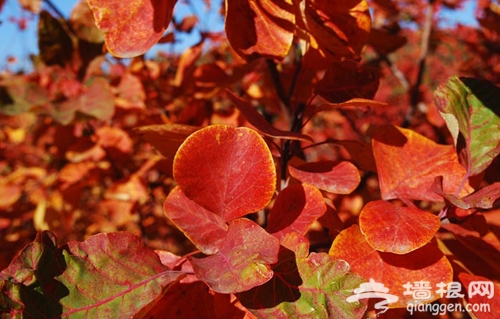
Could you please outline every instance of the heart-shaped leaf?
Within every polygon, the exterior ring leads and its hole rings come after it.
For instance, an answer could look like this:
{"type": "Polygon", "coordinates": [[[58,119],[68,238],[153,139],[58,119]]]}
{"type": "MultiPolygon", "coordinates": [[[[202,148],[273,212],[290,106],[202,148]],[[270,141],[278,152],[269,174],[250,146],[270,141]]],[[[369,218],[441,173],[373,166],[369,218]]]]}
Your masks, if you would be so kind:
{"type": "Polygon", "coordinates": [[[197,131],[189,136],[179,148],[174,159],[173,174],[180,188],[186,196],[205,208],[221,216],[227,221],[243,216],[251,212],[260,210],[268,204],[274,193],[276,182],[276,173],[271,153],[263,139],[253,130],[245,127],[235,128],[225,125],[212,125],[197,131]]]}
{"type": "Polygon", "coordinates": [[[375,249],[382,252],[389,252],[397,254],[405,254],[421,247],[428,243],[434,236],[440,227],[440,219],[436,216],[421,210],[417,208],[397,206],[385,201],[379,200],[370,202],[362,209],[359,218],[359,223],[360,229],[368,243],[375,249]]]}

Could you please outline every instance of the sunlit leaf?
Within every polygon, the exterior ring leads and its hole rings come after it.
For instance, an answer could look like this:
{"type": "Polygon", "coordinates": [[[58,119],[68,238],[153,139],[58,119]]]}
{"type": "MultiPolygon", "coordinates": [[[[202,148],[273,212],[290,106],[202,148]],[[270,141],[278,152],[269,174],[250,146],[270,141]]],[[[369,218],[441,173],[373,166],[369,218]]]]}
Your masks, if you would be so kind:
{"type": "Polygon", "coordinates": [[[292,231],[305,235],[311,224],[318,218],[323,215],[326,210],[326,206],[321,193],[316,187],[306,184],[299,185],[291,185],[284,189],[278,194],[268,219],[267,231],[280,239],[288,233],[292,231]]]}
{"type": "Polygon", "coordinates": [[[428,243],[434,236],[440,227],[440,219],[436,216],[416,208],[397,206],[385,201],[379,200],[370,202],[362,209],[359,218],[359,226],[367,242],[375,249],[382,252],[389,252],[397,254],[405,254],[421,247],[428,243]]]}
{"type": "Polygon", "coordinates": [[[95,235],[82,242],[70,242],[61,248],[57,248],[55,236],[50,233],[44,232],[38,234],[34,242],[27,246],[17,258],[13,260],[9,267],[0,273],[0,284],[4,297],[8,296],[9,302],[20,308],[10,308],[12,314],[22,314],[27,317],[39,318],[72,317],[86,318],[109,317],[131,317],[143,307],[163,294],[163,289],[180,278],[182,272],[170,270],[161,263],[157,254],[152,250],[146,247],[139,237],[128,233],[112,233],[95,235]]]}
{"type": "Polygon", "coordinates": [[[309,253],[309,246],[307,240],[302,236],[296,233],[289,233],[285,238],[279,254],[279,260],[272,268],[275,274],[271,280],[263,285],[237,295],[243,305],[260,318],[296,318],[315,319],[346,318],[362,319],[366,310],[366,301],[350,303],[346,301],[347,297],[352,294],[353,289],[357,288],[365,279],[351,272],[349,265],[344,261],[333,258],[325,253],[309,253]]]}
{"type": "Polygon", "coordinates": [[[188,198],[184,194],[179,187],[175,187],[169,194],[164,204],[164,210],[166,215],[192,242],[199,250],[206,254],[212,254],[217,253],[225,239],[227,231],[227,226],[224,219],[220,216],[214,213],[209,211],[188,198]]]}
{"type": "Polygon", "coordinates": [[[452,135],[459,154],[460,160],[470,175],[476,175],[484,170],[500,152],[500,108],[498,104],[500,97],[500,89],[489,81],[467,78],[450,77],[448,81],[440,85],[434,93],[434,100],[452,135]],[[459,132],[463,138],[459,138],[459,132]]]}
{"type": "Polygon", "coordinates": [[[36,14],[40,12],[42,3],[42,0],[18,0],[19,4],[21,5],[23,9],[31,11],[31,12],[36,14]]]}
{"type": "Polygon", "coordinates": [[[322,162],[314,162],[303,164],[296,168],[291,166],[289,166],[290,175],[304,183],[307,183],[315,186],[322,190],[337,194],[349,194],[359,185],[360,177],[358,170],[351,162],[342,162],[338,163],[331,161],[324,161],[322,162]]]}
{"type": "Polygon", "coordinates": [[[264,208],[273,196],[276,185],[276,173],[271,153],[263,139],[253,130],[245,127],[235,128],[225,125],[212,125],[197,131],[189,136],[179,148],[174,159],[173,174],[179,186],[186,196],[207,209],[221,216],[226,220],[230,220],[264,208]]]}
{"type": "Polygon", "coordinates": [[[234,293],[248,290],[256,286],[260,286],[271,279],[273,275],[270,265],[274,263],[278,260],[279,240],[269,234],[257,224],[245,218],[240,218],[229,222],[227,235],[218,253],[204,258],[200,258],[188,257],[198,278],[206,282],[213,290],[223,293],[234,293]]]}
{"type": "Polygon", "coordinates": [[[225,0],[226,8],[225,30],[229,41],[234,50],[242,57],[247,60],[260,57],[273,58],[281,60],[286,56],[291,46],[294,34],[295,15],[292,0],[283,0],[278,3],[272,0],[239,1],[225,0]]]}
{"type": "Polygon", "coordinates": [[[123,2],[119,2],[111,0],[87,0],[88,3],[94,14],[97,27],[104,33],[106,45],[110,53],[119,57],[132,57],[143,54],[153,46],[162,37],[172,18],[173,8],[177,0],[151,1],[135,0],[123,2]]]}
{"type": "Polygon", "coordinates": [[[442,176],[437,176],[434,181],[432,186],[432,190],[452,204],[457,207],[464,209],[477,208],[486,209],[490,209],[498,198],[500,198],[500,183],[498,182],[488,185],[473,193],[464,197],[459,198],[452,194],[448,194],[444,192],[443,187],[443,180],[442,176]]]}
{"type": "Polygon", "coordinates": [[[459,192],[463,195],[470,193],[471,189],[465,180],[465,170],[460,164],[452,146],[438,144],[413,131],[392,126],[384,126],[377,130],[372,141],[372,145],[378,172],[382,198],[386,200],[396,198],[437,201],[442,201],[441,197],[436,194],[431,190],[431,186],[436,176],[440,175],[444,176],[444,187],[446,192],[451,193],[459,192]]]}
{"type": "Polygon", "coordinates": [[[430,243],[418,249],[406,254],[400,255],[389,253],[380,252],[371,247],[365,239],[357,225],[353,225],[339,234],[335,239],[329,252],[334,258],[343,259],[349,263],[353,272],[367,278],[371,278],[389,288],[389,293],[399,297],[397,302],[388,304],[388,308],[405,308],[409,303],[418,302],[430,302],[440,297],[435,290],[436,284],[443,282],[448,283],[453,281],[453,270],[448,260],[434,244],[430,243]],[[409,294],[403,294],[408,290],[402,285],[421,281],[428,282],[430,286],[430,298],[425,300],[416,300],[410,290],[409,294]]]}
{"type": "Polygon", "coordinates": [[[257,112],[250,102],[240,98],[230,91],[226,90],[228,97],[241,112],[249,122],[263,134],[269,136],[277,138],[296,140],[302,140],[306,141],[313,142],[312,138],[306,135],[294,132],[280,130],[274,127],[268,122],[265,119],[261,114],[257,112]]]}

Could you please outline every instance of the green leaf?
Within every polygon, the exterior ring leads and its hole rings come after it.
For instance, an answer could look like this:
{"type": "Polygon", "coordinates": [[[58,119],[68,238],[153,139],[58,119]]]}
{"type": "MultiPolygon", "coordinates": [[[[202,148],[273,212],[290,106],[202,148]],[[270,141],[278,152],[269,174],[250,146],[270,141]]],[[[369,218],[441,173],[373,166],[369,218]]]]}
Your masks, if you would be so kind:
{"type": "Polygon", "coordinates": [[[70,242],[61,248],[57,247],[55,236],[47,231],[38,234],[34,242],[28,245],[0,275],[0,282],[2,310],[9,312],[12,317],[43,318],[118,318],[131,317],[144,307],[163,295],[165,287],[181,278],[184,272],[172,271],[161,263],[157,253],[146,247],[139,237],[132,234],[123,232],[95,235],[82,242],[70,242]]]}
{"type": "Polygon", "coordinates": [[[367,308],[365,299],[355,303],[345,301],[352,293],[365,279],[351,272],[349,264],[342,260],[336,259],[325,253],[314,253],[308,254],[309,246],[306,238],[298,233],[291,232],[285,237],[282,243],[277,263],[273,265],[274,277],[265,284],[243,293],[237,295],[241,303],[254,314],[260,318],[295,318],[312,319],[347,318],[351,319],[362,318],[367,308]]]}
{"type": "Polygon", "coordinates": [[[452,135],[461,162],[467,170],[469,175],[477,175],[487,168],[487,167],[500,152],[500,109],[500,89],[488,81],[469,78],[450,77],[448,81],[440,85],[434,95],[434,100],[452,135]]]}

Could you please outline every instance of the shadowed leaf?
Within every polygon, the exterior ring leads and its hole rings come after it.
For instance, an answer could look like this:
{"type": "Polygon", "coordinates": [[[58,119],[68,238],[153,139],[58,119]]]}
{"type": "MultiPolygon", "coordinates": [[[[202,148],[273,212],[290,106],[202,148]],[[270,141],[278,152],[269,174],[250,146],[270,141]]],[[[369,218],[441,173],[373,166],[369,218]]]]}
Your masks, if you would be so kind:
{"type": "Polygon", "coordinates": [[[337,318],[346,319],[350,318],[361,319],[366,311],[366,301],[350,303],[345,300],[359,284],[363,282],[363,278],[351,272],[349,266],[345,261],[335,259],[325,253],[309,253],[309,246],[306,239],[302,236],[292,232],[285,237],[280,250],[279,261],[272,268],[275,275],[270,281],[263,285],[237,295],[242,304],[254,314],[261,318],[291,318],[322,319],[337,318]]]}
{"type": "Polygon", "coordinates": [[[226,11],[225,30],[229,41],[234,50],[242,57],[247,60],[253,59],[259,57],[272,58],[281,60],[286,56],[292,43],[295,26],[295,16],[293,10],[292,0],[284,0],[280,1],[268,0],[244,1],[236,1],[226,0],[226,11]]]}
{"type": "Polygon", "coordinates": [[[441,282],[448,283],[453,281],[453,271],[449,262],[440,250],[433,244],[428,244],[418,249],[406,254],[400,255],[389,253],[380,252],[371,247],[365,239],[357,225],[353,225],[340,233],[335,239],[329,252],[334,258],[342,259],[348,262],[351,266],[353,272],[367,278],[373,278],[376,282],[384,284],[389,289],[390,293],[399,297],[398,301],[387,306],[390,308],[405,308],[409,303],[416,302],[430,302],[441,297],[435,292],[434,287],[441,282]],[[406,289],[402,286],[408,283],[412,284],[420,281],[429,282],[431,288],[430,293],[430,298],[426,300],[414,300],[412,293],[405,295],[406,289]]]}
{"type": "Polygon", "coordinates": [[[179,124],[160,124],[158,125],[149,125],[136,128],[135,131],[139,133],[144,139],[155,147],[165,158],[173,159],[179,147],[189,135],[201,128],[197,127],[179,124]]]}
{"type": "Polygon", "coordinates": [[[469,78],[450,77],[448,81],[440,85],[434,93],[434,100],[452,135],[459,154],[460,161],[468,171],[469,175],[476,175],[483,171],[500,152],[500,108],[498,104],[500,97],[500,89],[488,81],[469,78]],[[463,138],[459,137],[459,132],[463,138]]]}
{"type": "Polygon", "coordinates": [[[276,174],[271,153],[263,139],[253,130],[245,127],[235,128],[225,125],[212,125],[197,131],[189,136],[179,148],[174,159],[173,174],[180,188],[186,196],[205,208],[219,215],[228,221],[261,209],[268,204],[274,193],[276,182],[276,174]]]}
{"type": "Polygon", "coordinates": [[[465,293],[467,305],[470,310],[468,311],[472,318],[483,319],[496,319],[499,312],[500,314],[500,298],[498,295],[498,291],[500,291],[500,284],[494,282],[487,278],[463,272],[458,274],[459,279],[467,293],[465,293]],[[488,305],[488,308],[475,306],[473,305],[488,305]]]}
{"type": "Polygon", "coordinates": [[[204,281],[215,291],[222,293],[234,293],[244,291],[263,284],[271,279],[273,275],[270,265],[276,262],[278,258],[279,245],[279,241],[274,237],[269,234],[257,224],[247,219],[241,218],[229,222],[227,235],[218,253],[201,259],[189,257],[189,259],[197,276],[200,280],[204,281]]]}
{"type": "Polygon", "coordinates": [[[349,194],[359,185],[360,177],[358,170],[351,162],[344,162],[338,163],[331,161],[323,161],[303,164],[296,168],[291,166],[289,166],[290,175],[304,183],[307,183],[313,185],[322,190],[337,194],[349,194]]]}
{"type": "Polygon", "coordinates": [[[389,252],[397,254],[405,254],[421,247],[428,243],[434,236],[440,227],[440,219],[436,216],[416,208],[397,206],[385,201],[379,200],[370,202],[362,209],[359,218],[359,226],[367,242],[375,249],[382,252],[389,252]]]}
{"type": "Polygon", "coordinates": [[[274,127],[268,122],[265,119],[261,114],[257,112],[250,102],[240,98],[230,91],[226,89],[226,92],[229,98],[234,104],[238,108],[248,121],[251,124],[263,134],[272,137],[284,139],[297,140],[301,140],[306,141],[313,142],[312,138],[306,135],[294,132],[280,130],[274,127]]]}
{"type": "Polygon", "coordinates": [[[171,283],[179,279],[183,272],[173,271],[162,265],[157,254],[145,246],[139,237],[128,233],[112,233],[95,235],[82,242],[70,242],[61,248],[57,248],[55,236],[50,233],[44,232],[38,234],[34,242],[27,246],[15,260],[0,275],[0,285],[4,296],[11,296],[8,301],[17,305],[19,309],[12,308],[12,314],[22,314],[26,317],[40,318],[71,317],[85,318],[112,317],[116,318],[131,317],[142,308],[163,294],[163,289],[171,283]]]}
{"type": "Polygon", "coordinates": [[[306,184],[299,185],[291,185],[281,191],[275,200],[273,207],[269,216],[268,223],[266,230],[281,240],[287,233],[293,231],[305,235],[311,224],[318,218],[323,215],[326,210],[326,206],[321,193],[316,187],[306,184]]]}

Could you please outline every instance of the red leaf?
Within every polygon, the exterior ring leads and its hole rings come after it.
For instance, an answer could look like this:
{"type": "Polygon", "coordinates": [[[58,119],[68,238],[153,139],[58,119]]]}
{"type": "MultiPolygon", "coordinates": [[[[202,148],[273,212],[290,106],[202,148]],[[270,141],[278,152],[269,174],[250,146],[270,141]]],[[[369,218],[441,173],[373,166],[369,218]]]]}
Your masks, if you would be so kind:
{"type": "Polygon", "coordinates": [[[382,198],[386,200],[397,198],[436,201],[442,201],[441,197],[436,194],[430,189],[436,175],[445,175],[445,190],[450,193],[460,192],[463,196],[472,191],[467,182],[462,186],[466,172],[459,162],[453,146],[439,145],[413,131],[392,126],[384,126],[376,131],[372,141],[372,145],[378,171],[382,198]]]}
{"type": "Polygon", "coordinates": [[[110,0],[88,0],[88,3],[94,13],[97,27],[104,33],[107,47],[111,54],[120,57],[132,57],[140,55],[144,53],[152,47],[162,37],[172,18],[173,8],[177,0],[148,1],[134,0],[125,2],[110,0]]]}
{"type": "Polygon", "coordinates": [[[121,77],[117,90],[118,95],[115,100],[116,106],[126,109],[138,109],[142,110],[146,107],[144,102],[146,98],[146,94],[144,90],[143,86],[139,78],[127,72],[121,77]]]}
{"type": "Polygon", "coordinates": [[[164,210],[166,215],[192,242],[199,250],[206,254],[213,254],[217,253],[225,239],[227,231],[227,226],[224,219],[220,216],[212,212],[207,210],[193,201],[186,197],[179,187],[175,187],[169,194],[164,204],[164,210]]]}
{"type": "Polygon", "coordinates": [[[214,290],[221,293],[232,293],[244,291],[263,284],[271,279],[273,275],[270,265],[278,261],[279,242],[276,238],[270,235],[263,229],[255,223],[247,219],[241,218],[230,222],[226,239],[217,254],[200,259],[189,257],[189,259],[197,276],[208,284],[214,290]]]}
{"type": "Polygon", "coordinates": [[[369,35],[371,24],[369,9],[366,1],[362,1],[356,0],[352,1],[334,2],[323,0],[310,0],[305,2],[305,8],[302,14],[305,18],[304,22],[311,35],[315,40],[311,43],[317,42],[322,49],[338,57],[343,57],[354,58],[360,53],[369,35]]]}
{"type": "Polygon", "coordinates": [[[176,25],[176,29],[182,32],[191,32],[194,27],[198,22],[198,17],[195,15],[188,15],[182,19],[181,23],[180,23],[176,25]]]}
{"type": "Polygon", "coordinates": [[[276,199],[268,219],[268,225],[266,230],[281,240],[287,233],[294,231],[303,235],[306,233],[312,223],[318,218],[323,215],[326,210],[326,206],[321,193],[316,187],[305,184],[299,185],[290,185],[279,193],[276,199]]]}
{"type": "Polygon", "coordinates": [[[489,185],[471,194],[461,198],[459,198],[451,194],[445,193],[443,189],[443,176],[437,176],[434,181],[432,185],[432,190],[455,206],[463,209],[478,208],[484,209],[488,209],[492,208],[494,203],[500,196],[500,183],[498,182],[489,185]]]}
{"type": "Polygon", "coordinates": [[[212,125],[197,131],[189,136],[180,147],[174,159],[173,174],[179,186],[186,196],[205,208],[219,215],[228,221],[262,209],[268,204],[274,193],[276,182],[276,174],[271,153],[263,139],[253,130],[245,127],[235,128],[225,125],[212,125]]]}
{"type": "Polygon", "coordinates": [[[427,244],[434,236],[440,227],[440,220],[436,216],[416,208],[408,207],[401,207],[381,200],[377,200],[368,203],[362,210],[359,217],[359,226],[367,242],[375,249],[382,252],[389,252],[397,254],[405,254],[415,250],[427,244]]]}
{"type": "Polygon", "coordinates": [[[235,51],[242,57],[247,60],[260,57],[277,59],[281,60],[286,56],[291,46],[294,34],[295,26],[295,19],[294,8],[291,0],[285,0],[278,3],[270,0],[261,0],[257,1],[226,1],[226,13],[225,28],[228,40],[235,51]]]}
{"type": "Polygon", "coordinates": [[[198,43],[184,51],[181,55],[176,72],[175,77],[172,81],[173,86],[179,87],[183,84],[187,74],[194,69],[194,65],[197,60],[201,56],[204,42],[203,39],[198,43]]]}
{"type": "Polygon", "coordinates": [[[290,175],[304,183],[308,183],[326,191],[337,194],[349,194],[359,185],[360,177],[358,170],[351,162],[344,162],[338,163],[331,161],[323,161],[303,164],[296,168],[289,166],[290,175]]]}
{"type": "Polygon", "coordinates": [[[272,137],[284,139],[297,140],[302,140],[306,141],[313,142],[312,138],[306,135],[294,132],[288,131],[279,130],[274,127],[268,122],[265,119],[261,114],[257,112],[253,106],[247,101],[236,96],[235,94],[228,90],[226,92],[229,98],[234,104],[238,108],[248,121],[251,124],[263,134],[272,137]]]}
{"type": "Polygon", "coordinates": [[[408,283],[412,284],[420,281],[429,282],[431,287],[430,296],[425,302],[430,302],[440,297],[435,291],[436,284],[443,282],[448,283],[453,281],[453,270],[449,262],[440,250],[433,244],[428,244],[416,250],[406,254],[400,255],[389,253],[380,252],[372,248],[365,239],[357,225],[353,225],[339,234],[335,239],[329,252],[334,258],[343,259],[349,263],[353,272],[358,274],[364,277],[373,279],[377,282],[383,284],[389,289],[389,293],[399,297],[398,301],[387,306],[390,308],[405,308],[409,303],[418,302],[424,302],[424,300],[414,300],[412,294],[403,294],[407,290],[402,286],[408,283]]]}
{"type": "Polygon", "coordinates": [[[496,319],[498,314],[500,311],[500,298],[497,293],[500,291],[500,284],[492,281],[487,278],[463,272],[458,274],[458,277],[464,288],[467,293],[463,294],[467,297],[467,302],[470,306],[471,310],[475,308],[475,305],[480,306],[484,305],[488,308],[480,308],[476,311],[469,311],[469,314],[475,316],[472,318],[483,319],[496,319]]]}

